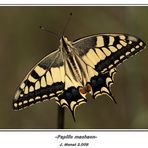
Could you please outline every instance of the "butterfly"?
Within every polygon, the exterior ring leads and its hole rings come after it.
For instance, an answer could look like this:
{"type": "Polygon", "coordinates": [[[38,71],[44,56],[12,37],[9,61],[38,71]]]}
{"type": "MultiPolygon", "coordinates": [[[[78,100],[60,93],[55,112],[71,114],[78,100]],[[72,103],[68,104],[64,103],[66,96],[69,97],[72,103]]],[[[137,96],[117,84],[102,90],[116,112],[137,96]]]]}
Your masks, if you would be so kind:
{"type": "Polygon", "coordinates": [[[95,100],[99,95],[106,94],[116,103],[116,101],[113,96],[111,92],[111,85],[113,84],[114,74],[116,73],[116,69],[118,65],[130,57],[134,55],[146,47],[146,44],[142,40],[137,37],[127,34],[114,34],[98,34],[85,37],[78,39],[74,41],[69,41],[64,35],[60,40],[60,44],[57,50],[54,51],[45,57],[38,63],[37,63],[27,75],[20,85],[16,92],[15,96],[13,100],[13,109],[16,110],[22,109],[33,104],[47,100],[55,99],[56,103],[63,107],[68,107],[71,112],[73,117],[75,117],[75,112],[76,108],[82,104],[87,102],[87,94],[91,94],[95,100]]]}

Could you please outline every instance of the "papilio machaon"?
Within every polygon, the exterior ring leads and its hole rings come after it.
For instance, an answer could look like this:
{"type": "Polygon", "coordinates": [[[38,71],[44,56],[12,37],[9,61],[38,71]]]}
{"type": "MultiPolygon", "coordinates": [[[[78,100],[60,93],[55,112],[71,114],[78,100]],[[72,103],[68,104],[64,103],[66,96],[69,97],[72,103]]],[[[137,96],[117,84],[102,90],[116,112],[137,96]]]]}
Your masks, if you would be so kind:
{"type": "Polygon", "coordinates": [[[95,98],[101,94],[105,94],[109,95],[114,102],[116,102],[111,93],[110,87],[113,82],[113,76],[116,71],[116,66],[133,55],[145,48],[145,43],[140,39],[134,36],[126,34],[99,34],[82,38],[77,40],[73,42],[69,41],[64,35],[60,40],[60,44],[59,48],[42,59],[39,63],[35,65],[22,82],[16,92],[13,102],[13,109],[18,110],[35,103],[54,98],[59,105],[63,107],[65,106],[69,108],[74,118],[76,107],[82,104],[87,102],[87,94],[89,93],[95,98]]]}

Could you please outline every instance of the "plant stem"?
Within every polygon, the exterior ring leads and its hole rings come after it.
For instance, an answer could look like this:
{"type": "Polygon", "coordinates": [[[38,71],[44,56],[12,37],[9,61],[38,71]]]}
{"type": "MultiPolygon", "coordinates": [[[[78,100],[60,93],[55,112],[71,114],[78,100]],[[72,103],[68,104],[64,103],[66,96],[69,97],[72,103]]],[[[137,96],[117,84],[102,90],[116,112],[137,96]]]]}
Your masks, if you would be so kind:
{"type": "Polygon", "coordinates": [[[58,120],[57,118],[58,124],[58,129],[64,129],[64,116],[65,108],[62,108],[62,107],[58,105],[58,120]]]}

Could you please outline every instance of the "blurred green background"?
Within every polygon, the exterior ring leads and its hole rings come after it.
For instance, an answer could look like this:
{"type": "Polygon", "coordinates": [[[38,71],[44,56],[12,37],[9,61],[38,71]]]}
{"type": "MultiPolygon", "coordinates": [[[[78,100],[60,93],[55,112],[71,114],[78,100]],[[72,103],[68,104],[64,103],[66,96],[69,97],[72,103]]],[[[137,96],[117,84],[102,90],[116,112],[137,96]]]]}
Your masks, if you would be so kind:
{"type": "MultiPolygon", "coordinates": [[[[59,40],[50,34],[39,29],[39,25],[47,26],[52,31],[58,34],[60,37],[70,12],[74,13],[65,33],[66,35],[72,41],[78,38],[89,35],[100,33],[127,33],[138,36],[147,43],[148,37],[148,7],[111,6],[93,7],[87,6],[83,7],[79,6],[75,7],[63,6],[43,6],[45,7],[37,6],[36,7],[30,6],[27,7],[23,6],[19,7],[10,6],[4,7],[0,6],[0,65],[1,69],[0,76],[0,128],[3,129],[38,128],[45,129],[50,128],[57,129],[57,105],[54,100],[47,102],[36,104],[23,110],[17,111],[13,111],[12,106],[12,102],[16,89],[25,76],[34,65],[45,56],[54,50],[59,46],[59,40]]],[[[112,88],[112,92],[117,101],[117,105],[112,102],[109,97],[104,95],[95,100],[89,99],[87,104],[82,105],[76,109],[76,123],[74,123],[70,112],[66,108],[65,119],[65,128],[70,129],[108,129],[113,128],[115,129],[148,128],[148,72],[147,68],[148,64],[148,51],[147,49],[126,61],[117,68],[117,73],[115,76],[115,82],[112,88]]]]}

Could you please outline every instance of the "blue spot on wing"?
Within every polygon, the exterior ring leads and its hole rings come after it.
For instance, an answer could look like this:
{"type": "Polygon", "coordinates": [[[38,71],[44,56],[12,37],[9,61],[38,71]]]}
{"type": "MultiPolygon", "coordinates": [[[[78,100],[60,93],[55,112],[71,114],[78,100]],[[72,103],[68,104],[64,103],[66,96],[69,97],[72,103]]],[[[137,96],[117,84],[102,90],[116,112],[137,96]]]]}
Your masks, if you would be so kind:
{"type": "Polygon", "coordinates": [[[79,92],[79,89],[74,87],[71,87],[69,88],[63,92],[64,93],[59,96],[59,98],[58,96],[59,100],[64,99],[68,102],[69,105],[72,101],[77,101],[82,98],[82,97],[79,92]]]}
{"type": "Polygon", "coordinates": [[[94,93],[101,90],[102,87],[107,87],[106,82],[106,78],[109,77],[110,77],[109,74],[109,72],[102,74],[101,73],[97,76],[92,77],[90,83],[92,87],[93,91],[93,93],[94,93]]]}

